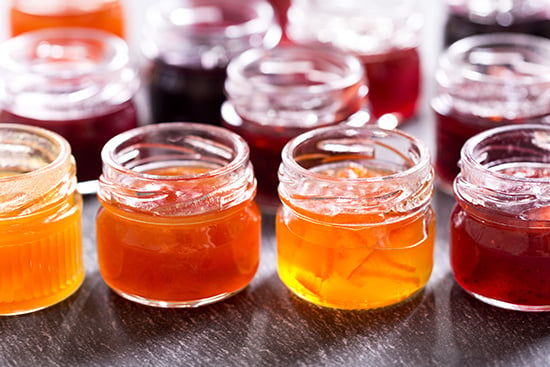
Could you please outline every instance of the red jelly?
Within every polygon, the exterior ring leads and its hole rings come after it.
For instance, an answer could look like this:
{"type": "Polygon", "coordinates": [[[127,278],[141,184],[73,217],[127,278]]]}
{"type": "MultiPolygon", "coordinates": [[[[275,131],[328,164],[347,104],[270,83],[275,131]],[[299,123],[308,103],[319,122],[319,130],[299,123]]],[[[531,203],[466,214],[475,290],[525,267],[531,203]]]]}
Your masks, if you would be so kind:
{"type": "Polygon", "coordinates": [[[480,132],[497,126],[513,124],[547,122],[550,118],[550,100],[544,91],[550,89],[550,40],[528,35],[497,34],[472,36],[456,42],[442,55],[436,75],[438,90],[431,104],[435,114],[436,132],[436,149],[435,167],[439,187],[450,193],[453,180],[459,170],[458,165],[460,150],[467,139],[480,132]]]}
{"type": "Polygon", "coordinates": [[[367,89],[364,78],[364,73],[359,60],[355,57],[301,47],[283,47],[270,50],[249,50],[233,60],[229,65],[226,86],[228,100],[222,107],[222,117],[224,126],[242,136],[247,142],[250,148],[250,157],[255,169],[258,186],[257,200],[263,209],[275,208],[280,204],[277,192],[278,179],[277,174],[281,160],[282,147],[292,138],[315,127],[338,124],[345,121],[363,124],[369,121],[369,114],[360,110],[366,106],[366,97],[367,89]]]}
{"type": "Polygon", "coordinates": [[[383,127],[394,127],[410,118],[415,114],[421,87],[421,61],[419,55],[420,32],[423,22],[421,15],[410,0],[375,0],[360,2],[336,2],[332,0],[295,0],[290,7],[287,31],[288,37],[297,44],[335,48],[343,52],[352,53],[361,59],[365,68],[369,86],[370,102],[373,116],[379,118],[383,127]]]}
{"type": "Polygon", "coordinates": [[[550,164],[548,160],[550,153],[550,126],[525,124],[490,129],[469,139],[462,150],[461,171],[454,184],[457,203],[451,215],[450,258],[454,277],[461,287],[483,301],[496,306],[522,311],[550,311],[550,211],[550,164]]]}
{"type": "Polygon", "coordinates": [[[460,39],[477,34],[484,34],[502,32],[530,34],[550,38],[550,3],[546,0],[514,0],[505,2],[497,0],[485,1],[451,0],[449,4],[448,15],[444,32],[444,44],[448,46],[460,39]]]}
{"type": "Polygon", "coordinates": [[[56,28],[28,32],[8,40],[0,45],[0,73],[3,83],[0,89],[0,121],[34,125],[54,131],[63,136],[70,143],[77,165],[77,176],[79,181],[96,180],[101,172],[100,150],[111,137],[138,125],[137,112],[133,100],[139,84],[136,70],[129,61],[128,47],[122,39],[102,31],[88,29],[56,28]]]}
{"type": "Polygon", "coordinates": [[[177,1],[156,2],[148,9],[146,27],[141,44],[143,53],[147,61],[144,74],[150,101],[153,122],[186,121],[220,124],[220,108],[225,99],[224,86],[227,65],[231,59],[250,48],[273,48],[280,40],[281,32],[272,7],[265,1],[253,1],[237,2],[222,0],[190,0],[185,2],[177,1]]]}

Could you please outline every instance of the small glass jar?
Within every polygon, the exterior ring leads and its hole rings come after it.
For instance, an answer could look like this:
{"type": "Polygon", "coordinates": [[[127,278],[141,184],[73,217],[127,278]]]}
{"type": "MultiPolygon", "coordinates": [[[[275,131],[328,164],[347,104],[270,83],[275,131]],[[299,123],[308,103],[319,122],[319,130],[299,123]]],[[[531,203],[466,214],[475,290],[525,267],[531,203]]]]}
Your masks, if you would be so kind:
{"type": "Polygon", "coordinates": [[[0,235],[0,315],[12,315],[26,313],[42,309],[62,301],[74,293],[82,284],[85,274],[82,252],[81,218],[82,198],[76,190],[75,165],[68,142],[59,135],[44,129],[19,124],[0,124],[0,235]]]}
{"type": "Polygon", "coordinates": [[[421,14],[414,1],[406,0],[353,0],[344,2],[331,0],[294,0],[289,8],[287,34],[293,42],[314,47],[330,46],[358,56],[364,65],[369,85],[369,96],[373,115],[381,120],[385,127],[393,127],[412,117],[415,113],[420,92],[421,76],[421,65],[419,53],[420,33],[423,22],[421,14]]]}
{"type": "Polygon", "coordinates": [[[436,74],[437,91],[432,103],[432,108],[435,114],[436,142],[437,153],[435,163],[438,185],[446,192],[452,192],[452,183],[459,170],[457,163],[460,157],[460,150],[467,139],[480,132],[499,125],[550,122],[550,40],[534,36],[519,34],[500,33],[494,34],[472,36],[456,42],[441,56],[436,74]]]}
{"type": "Polygon", "coordinates": [[[280,41],[281,31],[270,4],[263,0],[258,1],[240,0],[235,1],[219,0],[165,0],[156,3],[148,9],[146,22],[141,44],[145,62],[144,73],[150,100],[151,113],[153,122],[181,121],[192,121],[220,125],[220,107],[225,99],[224,86],[227,65],[231,59],[250,48],[274,47],[280,41]]]}
{"type": "Polygon", "coordinates": [[[550,0],[447,0],[447,18],[444,31],[444,45],[448,46],[461,39],[472,35],[505,32],[523,33],[550,38],[550,0]]]}
{"type": "Polygon", "coordinates": [[[101,172],[100,152],[103,146],[111,137],[138,125],[137,111],[133,100],[139,84],[137,70],[130,62],[127,44],[119,38],[103,31],[80,28],[56,28],[29,32],[0,43],[0,122],[27,124],[45,128],[57,132],[69,141],[78,166],[78,177],[80,181],[96,180],[101,172]]]}
{"type": "Polygon", "coordinates": [[[475,297],[491,305],[514,310],[527,311],[550,311],[550,207],[550,126],[525,124],[495,128],[481,133],[468,140],[462,149],[461,170],[454,183],[455,196],[457,203],[451,215],[450,258],[454,277],[460,286],[475,297]]]}
{"type": "Polygon", "coordinates": [[[283,203],[276,220],[276,234],[279,276],[284,284],[299,297],[321,306],[343,309],[372,309],[392,305],[404,300],[423,289],[432,273],[435,219],[430,203],[433,190],[433,172],[427,147],[415,138],[397,130],[386,130],[376,127],[353,128],[342,125],[317,129],[305,133],[290,141],[285,147],[282,154],[283,161],[279,173],[279,194],[283,203]]]}
{"type": "Polygon", "coordinates": [[[100,29],[114,34],[122,38],[125,36],[125,17],[123,4],[122,0],[49,0],[45,1],[39,0],[11,0],[11,4],[9,12],[10,30],[12,37],[30,31],[47,28],[66,27],[82,27],[100,29]]]}
{"type": "Polygon", "coordinates": [[[284,145],[292,138],[312,128],[345,122],[362,123],[368,122],[370,115],[364,109],[366,105],[367,88],[361,63],[354,57],[324,50],[317,50],[301,47],[279,47],[272,50],[253,49],[243,53],[229,64],[226,85],[227,100],[222,107],[222,117],[223,125],[243,137],[250,147],[250,157],[253,164],[258,182],[258,202],[264,210],[276,209],[280,203],[277,193],[277,173],[281,160],[281,153],[284,145]]]}
{"type": "Polygon", "coordinates": [[[102,152],[104,170],[100,180],[98,196],[102,206],[97,217],[96,227],[99,268],[106,283],[116,292],[127,299],[147,305],[162,307],[194,307],[225,299],[247,286],[255,274],[259,261],[261,218],[259,210],[254,200],[256,185],[247,145],[240,137],[223,128],[202,124],[180,123],[164,123],[137,128],[121,134],[109,141],[102,152]]]}

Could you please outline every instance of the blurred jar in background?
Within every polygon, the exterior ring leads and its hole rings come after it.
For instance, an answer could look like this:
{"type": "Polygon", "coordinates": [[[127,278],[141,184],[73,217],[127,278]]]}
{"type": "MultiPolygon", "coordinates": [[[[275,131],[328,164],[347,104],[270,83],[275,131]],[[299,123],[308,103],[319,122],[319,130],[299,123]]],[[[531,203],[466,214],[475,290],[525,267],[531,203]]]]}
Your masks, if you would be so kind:
{"type": "Polygon", "coordinates": [[[249,48],[274,47],[280,40],[281,32],[275,17],[273,9],[267,1],[238,0],[234,1],[218,0],[168,0],[154,3],[148,10],[146,23],[141,46],[146,62],[144,73],[150,100],[152,122],[187,121],[220,124],[220,107],[225,99],[224,86],[227,65],[231,59],[249,48]]]}
{"type": "Polygon", "coordinates": [[[458,162],[460,158],[460,151],[467,139],[482,131],[503,125],[530,123],[548,123],[550,119],[550,40],[526,34],[494,33],[490,34],[471,36],[455,42],[440,58],[438,68],[435,75],[437,86],[436,94],[432,101],[432,107],[435,115],[436,145],[437,150],[435,164],[438,186],[448,192],[452,192],[452,184],[455,177],[459,172],[458,162]]]}
{"type": "Polygon", "coordinates": [[[327,0],[294,0],[289,9],[287,35],[293,42],[312,46],[319,45],[331,46],[354,54],[360,58],[365,68],[369,85],[369,97],[372,107],[372,112],[375,117],[383,117],[380,122],[383,127],[393,127],[412,117],[415,113],[420,91],[421,69],[419,52],[420,34],[423,22],[418,3],[410,0],[374,0],[370,1],[356,0],[339,1],[327,0]]]}
{"type": "Polygon", "coordinates": [[[125,18],[122,0],[12,0],[9,16],[11,36],[15,36],[25,32],[39,29],[57,27],[82,27],[100,29],[114,34],[120,37],[125,37],[125,18]]]}
{"type": "Polygon", "coordinates": [[[236,58],[229,64],[226,84],[227,100],[222,107],[222,119],[224,126],[237,133],[245,139],[250,147],[250,157],[254,167],[258,183],[258,194],[257,199],[263,210],[276,209],[280,203],[277,193],[278,178],[277,174],[281,159],[281,153],[284,146],[290,139],[302,133],[317,127],[338,124],[343,122],[363,124],[369,122],[370,116],[365,110],[367,101],[367,88],[363,69],[359,60],[351,55],[296,46],[297,47],[279,47],[272,50],[253,49],[245,52],[236,58]]]}
{"type": "Polygon", "coordinates": [[[444,42],[446,47],[458,40],[472,35],[499,32],[511,32],[531,34],[550,38],[550,0],[448,0],[448,15],[444,35],[444,42]]]}
{"type": "Polygon", "coordinates": [[[55,131],[70,142],[77,164],[79,181],[97,180],[101,172],[101,162],[100,153],[103,146],[112,136],[137,126],[138,120],[134,97],[139,85],[137,70],[130,62],[127,44],[120,38],[103,31],[81,28],[54,28],[28,32],[0,43],[0,121],[32,125],[55,131]]]}

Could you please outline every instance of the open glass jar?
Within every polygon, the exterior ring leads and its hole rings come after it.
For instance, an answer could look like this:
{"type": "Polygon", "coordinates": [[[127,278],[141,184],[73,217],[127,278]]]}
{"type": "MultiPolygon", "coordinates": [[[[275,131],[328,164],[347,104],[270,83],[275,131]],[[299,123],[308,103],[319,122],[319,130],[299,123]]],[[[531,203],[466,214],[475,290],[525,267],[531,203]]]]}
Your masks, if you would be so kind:
{"type": "Polygon", "coordinates": [[[277,193],[277,173],[281,160],[281,153],[284,146],[290,139],[304,132],[317,127],[346,123],[363,125],[371,121],[367,108],[367,87],[361,62],[351,55],[343,55],[325,50],[290,46],[269,50],[255,49],[247,51],[232,60],[228,67],[228,74],[225,87],[228,100],[222,106],[222,116],[223,126],[237,133],[246,140],[250,148],[250,157],[253,164],[258,182],[258,202],[264,210],[276,210],[280,203],[277,193]]]}
{"type": "Polygon", "coordinates": [[[153,122],[182,121],[190,121],[220,125],[220,107],[225,99],[224,86],[227,66],[231,59],[251,48],[270,48],[275,46],[281,38],[281,32],[272,7],[267,1],[231,0],[162,0],[154,3],[148,10],[141,43],[142,52],[145,58],[144,78],[149,96],[153,122]]]}
{"type": "Polygon", "coordinates": [[[550,40],[539,37],[521,34],[499,33],[468,37],[456,42],[441,56],[436,74],[437,90],[431,104],[435,115],[436,147],[435,167],[438,186],[448,193],[452,192],[453,181],[459,170],[460,150],[467,139],[484,130],[504,125],[530,123],[550,123],[550,40]]]}
{"type": "Polygon", "coordinates": [[[455,279],[462,288],[484,302],[503,308],[525,311],[550,311],[550,211],[550,126],[525,124],[495,128],[481,133],[468,140],[462,149],[460,173],[455,180],[454,187],[457,203],[451,215],[451,238],[450,247],[451,265],[455,279]]]}
{"type": "Polygon", "coordinates": [[[98,259],[101,273],[107,284],[123,297],[144,304],[161,307],[194,307],[224,299],[246,287],[255,274],[259,261],[261,219],[259,209],[253,200],[257,188],[246,143],[238,136],[225,129],[204,124],[178,123],[164,123],[137,128],[118,135],[106,144],[102,153],[104,168],[100,181],[98,196],[102,207],[99,211],[96,224],[98,259]]]}
{"type": "Polygon", "coordinates": [[[82,206],[82,199],[76,188],[75,165],[68,142],[59,135],[44,129],[24,125],[10,124],[0,124],[0,219],[0,315],[20,314],[35,311],[55,304],[70,296],[80,287],[85,275],[82,253],[81,216],[82,206]]]}
{"type": "Polygon", "coordinates": [[[434,216],[430,203],[433,190],[433,172],[428,151],[425,145],[416,139],[397,130],[386,130],[376,127],[353,128],[341,125],[311,130],[290,141],[283,150],[283,161],[279,173],[279,194],[283,204],[278,213],[276,228],[279,276],[285,285],[299,297],[321,306],[344,309],[371,309],[392,305],[410,297],[424,287],[432,271],[434,236],[434,216]]]}
{"type": "Polygon", "coordinates": [[[80,181],[96,180],[102,171],[100,153],[103,146],[111,137],[139,125],[134,98],[139,85],[137,70],[130,61],[128,46],[122,39],[111,34],[94,29],[76,28],[54,28],[28,32],[0,43],[0,122],[28,124],[55,131],[69,141],[78,166],[78,177],[80,181]]]}

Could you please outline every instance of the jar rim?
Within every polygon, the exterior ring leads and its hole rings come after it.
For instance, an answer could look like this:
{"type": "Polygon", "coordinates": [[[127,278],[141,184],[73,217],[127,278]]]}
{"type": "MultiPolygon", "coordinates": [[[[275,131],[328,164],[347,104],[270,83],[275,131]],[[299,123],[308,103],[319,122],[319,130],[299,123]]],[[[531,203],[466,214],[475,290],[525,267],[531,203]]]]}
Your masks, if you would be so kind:
{"type": "MultiPolygon", "coordinates": [[[[545,131],[550,138],[550,126],[541,124],[516,124],[492,128],[477,134],[467,140],[464,144],[461,150],[461,155],[460,164],[462,168],[466,166],[470,169],[500,180],[505,180],[509,182],[524,183],[548,183],[548,177],[532,178],[534,177],[523,177],[511,175],[492,170],[481,163],[476,155],[476,150],[483,141],[491,138],[495,139],[506,134],[517,132],[530,132],[545,131]]],[[[455,187],[457,180],[455,179],[455,187]]],[[[547,149],[550,150],[550,145],[547,149]]]]}
{"type": "Polygon", "coordinates": [[[298,93],[302,91],[309,94],[342,89],[349,87],[361,82],[364,76],[364,68],[358,58],[350,54],[343,54],[332,48],[322,49],[304,46],[285,46],[272,49],[250,49],[242,53],[231,61],[228,66],[227,71],[226,90],[230,83],[236,83],[264,93],[275,93],[279,92],[283,89],[292,93],[298,93]],[[322,60],[346,69],[344,75],[327,83],[312,85],[288,85],[282,86],[266,82],[262,79],[254,79],[248,78],[245,74],[245,68],[255,64],[260,68],[263,63],[275,61],[279,58],[285,62],[297,62],[311,60],[311,62],[317,62],[322,60]]]}
{"type": "MultiPolygon", "coordinates": [[[[543,60],[550,60],[550,40],[542,37],[533,35],[509,32],[498,32],[500,33],[479,34],[466,37],[455,42],[440,56],[438,70],[441,72],[436,73],[436,78],[440,84],[444,84],[445,73],[451,73],[456,76],[458,70],[458,75],[465,79],[473,82],[497,84],[511,84],[519,82],[526,84],[535,83],[542,83],[550,81],[550,61],[543,63],[535,63],[523,61],[533,70],[532,74],[524,73],[520,75],[515,75],[512,81],[509,77],[504,77],[500,75],[491,75],[459,66],[459,64],[464,63],[464,57],[471,55],[472,51],[483,48],[498,48],[505,51],[510,48],[519,49],[523,49],[533,55],[542,54],[547,57],[543,60]]],[[[506,58],[506,63],[511,61],[509,55],[506,58]]],[[[482,62],[482,54],[478,61],[482,62]]],[[[492,65],[488,60],[487,66],[492,65]]],[[[468,63],[472,62],[468,59],[468,63]]]]}
{"type": "Polygon", "coordinates": [[[162,122],[164,123],[151,124],[128,130],[113,137],[105,144],[102,150],[101,155],[104,165],[108,165],[112,169],[127,175],[147,180],[178,181],[182,181],[209,178],[237,170],[245,164],[249,158],[249,148],[246,142],[238,135],[224,128],[207,124],[187,122],[162,122]],[[140,135],[146,135],[150,133],[156,133],[169,130],[180,131],[211,133],[225,138],[233,144],[235,156],[228,163],[222,166],[200,173],[177,175],[158,175],[141,172],[125,167],[116,156],[116,152],[117,148],[134,138],[140,135]]]}
{"type": "MultiPolygon", "coordinates": [[[[0,44],[0,70],[7,73],[18,73],[31,72],[42,76],[40,72],[35,69],[29,69],[29,65],[16,60],[13,56],[15,52],[28,49],[29,45],[33,45],[33,52],[39,53],[38,48],[43,46],[51,39],[73,42],[77,42],[82,45],[88,42],[99,42],[107,47],[103,52],[102,58],[95,62],[93,72],[88,69],[84,72],[67,73],[64,78],[73,78],[77,76],[92,74],[97,75],[119,71],[129,64],[129,49],[127,43],[119,37],[113,34],[97,29],[78,27],[57,27],[37,30],[24,33],[7,40],[0,44]]],[[[51,50],[52,54],[57,51],[51,50]]],[[[61,77],[57,75],[54,77],[61,77]]]]}
{"type": "Polygon", "coordinates": [[[352,127],[344,125],[332,126],[317,128],[304,133],[294,138],[287,143],[283,149],[282,156],[283,165],[300,174],[309,176],[321,181],[328,182],[379,183],[389,180],[398,180],[418,173],[430,167],[430,155],[428,147],[424,142],[413,136],[397,129],[386,129],[373,125],[367,125],[360,127],[352,127]],[[342,178],[334,177],[314,172],[300,165],[293,157],[292,152],[303,143],[313,138],[326,134],[341,132],[351,137],[365,131],[369,131],[373,134],[381,136],[385,134],[397,136],[401,137],[411,142],[417,147],[419,154],[418,161],[413,164],[409,168],[386,175],[380,176],[361,178],[342,178]]]}
{"type": "Polygon", "coordinates": [[[54,159],[43,166],[28,172],[14,175],[0,176],[0,183],[5,183],[15,181],[19,179],[23,176],[27,178],[32,178],[38,176],[47,175],[51,172],[55,172],[65,165],[67,160],[71,155],[71,147],[67,140],[57,133],[43,128],[29,125],[9,123],[0,123],[0,136],[4,135],[1,131],[11,130],[26,133],[45,138],[55,146],[58,151],[54,159]]]}

